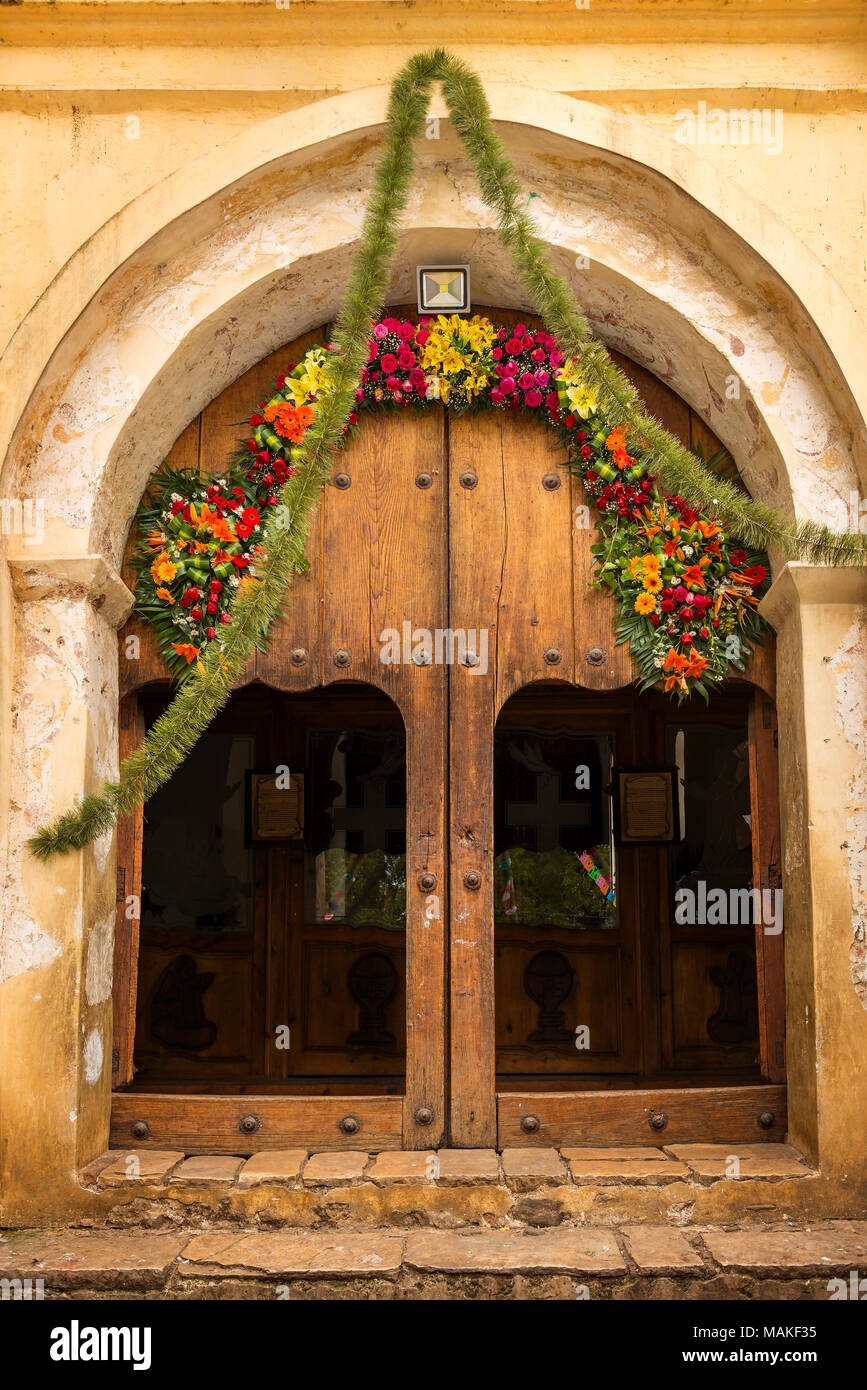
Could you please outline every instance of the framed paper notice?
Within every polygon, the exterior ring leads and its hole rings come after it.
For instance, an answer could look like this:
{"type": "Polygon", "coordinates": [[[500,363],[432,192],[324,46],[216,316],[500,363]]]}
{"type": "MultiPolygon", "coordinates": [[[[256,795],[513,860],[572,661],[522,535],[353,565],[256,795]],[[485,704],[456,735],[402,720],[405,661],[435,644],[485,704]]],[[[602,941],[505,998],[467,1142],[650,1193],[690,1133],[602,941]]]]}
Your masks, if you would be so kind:
{"type": "Polygon", "coordinates": [[[247,771],[247,841],[253,844],[293,842],[304,838],[304,776],[293,772],[277,774],[273,771],[263,773],[247,771]]]}
{"type": "Polygon", "coordinates": [[[615,768],[613,774],[613,799],[615,840],[621,845],[673,843],[679,839],[678,814],[678,799],[676,793],[677,768],[672,767],[629,770],[615,768]]]}

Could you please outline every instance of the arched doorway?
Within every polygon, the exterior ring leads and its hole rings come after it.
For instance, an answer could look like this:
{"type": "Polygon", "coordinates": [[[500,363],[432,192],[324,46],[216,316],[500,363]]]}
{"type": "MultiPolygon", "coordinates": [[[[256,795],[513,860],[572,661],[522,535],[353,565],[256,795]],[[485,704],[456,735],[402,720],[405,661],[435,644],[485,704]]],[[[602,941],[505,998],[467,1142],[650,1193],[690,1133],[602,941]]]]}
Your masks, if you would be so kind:
{"type": "MultiPolygon", "coordinates": [[[[596,1054],[550,1032],[583,1026],[585,1019],[553,1020],[560,1006],[544,1002],[577,975],[568,953],[548,940],[521,962],[495,909],[503,901],[501,829],[525,831],[533,817],[508,821],[496,784],[503,771],[499,736],[517,713],[533,742],[550,718],[576,722],[597,773],[596,807],[585,808],[600,848],[611,798],[601,770],[613,770],[614,743],[601,737],[619,729],[618,762],[644,768],[696,761],[691,733],[672,731],[673,708],[631,691],[631,659],[615,641],[613,607],[590,585],[592,540],[578,483],[562,473],[549,435],[511,416],[447,417],[438,407],[419,417],[371,418],[336,466],[341,485],[327,490],[309,545],[310,572],[297,584],[290,614],[248,666],[242,690],[264,699],[330,699],[342,688],[374,687],[394,702],[406,731],[405,989],[406,1077],[371,1066],[359,1081],[346,1031],[342,1061],[332,1047],[328,1070],[283,1065],[276,1073],[245,1063],[201,1086],[195,1067],[172,1066],[184,1100],[135,1072],[131,1001],[140,993],[134,926],[119,912],[116,941],[115,1060],[114,1141],[126,1142],[132,1125],[147,1124],[151,1143],[237,1153],[239,1124],[250,1148],[305,1141],[320,1146],[465,1146],[577,1140],[652,1142],[651,1116],[665,1115],[671,1139],[742,1139],[784,1133],[781,943],[749,928],[712,944],[672,933],[669,893],[672,850],[646,846],[621,853],[617,935],[599,943],[597,977],[589,973],[590,995],[612,996],[596,1054]],[[496,1021],[529,1006],[537,1015],[516,1052],[496,1021]]],[[[733,730],[731,756],[740,770],[739,853],[751,883],[768,884],[780,843],[776,826],[772,647],[720,701],[720,725],[733,730]]],[[[251,401],[313,339],[311,334],[264,360],[209,405],[176,442],[171,460],[217,470],[251,401]]],[[[121,686],[127,747],[141,724],[141,693],[164,674],[147,632],[132,621],[121,635],[121,686]]],[[[248,967],[260,993],[290,998],[304,972],[280,938],[279,919],[324,927],[285,897],[275,909],[270,885],[262,912],[276,927],[267,947],[269,984],[248,967]]],[[[687,442],[715,446],[714,438],[688,407],[649,373],[624,362],[658,415],[687,442]]],[[[121,866],[135,897],[141,873],[140,828],[122,827],[121,866]]],[[[588,847],[579,834],[544,850],[578,858],[588,847]]],[[[559,932],[583,927],[577,920],[514,924],[559,932]]],[[[172,996],[161,973],[147,980],[148,998],[172,996]]],[[[316,780],[308,746],[302,772],[310,792],[316,780]]],[[[263,1035],[281,1022],[265,1003],[263,1035]]],[[[214,970],[194,960],[187,983],[214,970]]]]}

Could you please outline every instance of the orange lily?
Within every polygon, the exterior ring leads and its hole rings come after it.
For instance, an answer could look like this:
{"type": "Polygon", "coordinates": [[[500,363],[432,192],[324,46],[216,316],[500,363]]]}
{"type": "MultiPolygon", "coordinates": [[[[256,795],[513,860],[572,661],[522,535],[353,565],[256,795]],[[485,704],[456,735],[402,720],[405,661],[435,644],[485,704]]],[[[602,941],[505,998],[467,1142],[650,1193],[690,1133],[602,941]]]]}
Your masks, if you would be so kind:
{"type": "Polygon", "coordinates": [[[697,588],[705,589],[705,578],[702,572],[702,567],[709,562],[705,559],[699,564],[695,564],[690,566],[685,569],[681,578],[681,582],[690,589],[697,588]]]}
{"type": "Polygon", "coordinates": [[[184,657],[188,664],[191,664],[193,660],[199,658],[199,650],[194,644],[188,643],[172,643],[172,645],[179,655],[184,657]]]}
{"type": "Polygon", "coordinates": [[[694,678],[701,676],[708,664],[707,660],[700,653],[693,652],[685,669],[685,676],[694,678]]]}
{"type": "Polygon", "coordinates": [[[227,543],[233,542],[237,539],[234,533],[224,518],[218,517],[211,522],[211,530],[215,539],[227,543]]]}
{"type": "Polygon", "coordinates": [[[672,646],[669,651],[662,666],[662,670],[674,671],[678,674],[682,673],[687,663],[687,659],[683,654],[679,653],[672,646]]]}

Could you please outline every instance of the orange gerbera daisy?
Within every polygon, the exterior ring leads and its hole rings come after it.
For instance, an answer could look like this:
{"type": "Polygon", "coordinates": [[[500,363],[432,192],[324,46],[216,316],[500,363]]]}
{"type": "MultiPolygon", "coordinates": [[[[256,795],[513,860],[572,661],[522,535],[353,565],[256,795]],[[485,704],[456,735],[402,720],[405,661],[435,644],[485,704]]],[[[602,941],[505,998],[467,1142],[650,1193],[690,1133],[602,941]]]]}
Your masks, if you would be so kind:
{"type": "Polygon", "coordinates": [[[162,587],[158,587],[156,591],[158,597],[170,605],[174,605],[175,601],[170,592],[166,589],[162,587]]]}
{"type": "Polygon", "coordinates": [[[151,574],[156,583],[161,584],[169,583],[175,579],[177,572],[176,566],[172,562],[167,552],[163,551],[157,557],[151,566],[151,574]]]}
{"type": "Polygon", "coordinates": [[[645,592],[638,595],[634,604],[634,610],[640,614],[646,615],[655,611],[656,607],[656,600],[653,594],[645,592]]]}

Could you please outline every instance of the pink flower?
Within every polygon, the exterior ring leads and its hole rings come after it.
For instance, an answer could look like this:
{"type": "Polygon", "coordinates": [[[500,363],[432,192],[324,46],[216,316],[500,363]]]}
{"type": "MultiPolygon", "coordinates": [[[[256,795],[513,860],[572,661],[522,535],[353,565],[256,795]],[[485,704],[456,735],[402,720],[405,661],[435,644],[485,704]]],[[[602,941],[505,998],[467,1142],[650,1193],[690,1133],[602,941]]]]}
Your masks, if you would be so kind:
{"type": "Polygon", "coordinates": [[[682,586],[678,586],[674,591],[672,597],[679,603],[683,603],[687,598],[687,590],[682,586]]]}
{"type": "Polygon", "coordinates": [[[531,354],[531,359],[537,363],[541,363],[545,361],[545,353],[540,347],[535,348],[531,354]]]}
{"type": "Polygon", "coordinates": [[[527,333],[526,325],[519,323],[514,326],[513,331],[514,336],[518,338],[523,338],[527,333]]]}
{"type": "Polygon", "coordinates": [[[514,356],[519,354],[521,350],[521,346],[520,342],[517,338],[513,337],[506,342],[506,349],[509,354],[514,356]]]}
{"type": "Polygon", "coordinates": [[[398,362],[402,370],[406,371],[415,366],[416,360],[414,353],[407,348],[403,348],[398,355],[398,362]]]}
{"type": "Polygon", "coordinates": [[[398,333],[400,328],[400,321],[393,317],[387,317],[382,321],[387,333],[398,333]]]}
{"type": "Polygon", "coordinates": [[[546,396],[546,400],[545,402],[548,409],[553,412],[559,410],[559,398],[556,392],[551,392],[546,396]]]}
{"type": "Polygon", "coordinates": [[[507,376],[501,379],[500,388],[503,395],[510,395],[515,389],[515,381],[513,377],[507,376]]]}
{"type": "Polygon", "coordinates": [[[525,404],[531,408],[536,408],[541,405],[543,398],[537,390],[533,389],[526,392],[525,397],[525,404]]]}
{"type": "Polygon", "coordinates": [[[534,374],[536,384],[542,387],[547,386],[550,378],[550,373],[543,369],[539,369],[534,374]]]}
{"type": "Polygon", "coordinates": [[[559,350],[555,349],[550,354],[549,360],[551,365],[555,367],[561,366],[565,360],[562,353],[559,350]]]}
{"type": "Polygon", "coordinates": [[[534,386],[534,377],[528,372],[523,372],[518,379],[518,386],[524,391],[528,391],[534,386]]]}
{"type": "Polygon", "coordinates": [[[373,327],[374,338],[378,340],[384,339],[387,335],[388,331],[384,323],[379,323],[373,327]]]}
{"type": "Polygon", "coordinates": [[[503,400],[503,393],[501,389],[497,387],[493,387],[490,393],[490,397],[492,401],[498,404],[503,400]]]}
{"type": "Polygon", "coordinates": [[[399,392],[401,388],[401,382],[394,376],[388,376],[385,384],[388,391],[399,392]]]}
{"type": "Polygon", "coordinates": [[[492,350],[492,358],[497,362],[502,361],[503,355],[503,350],[498,346],[492,350]]]}
{"type": "Polygon", "coordinates": [[[425,386],[426,380],[424,372],[420,368],[416,367],[410,371],[410,382],[415,388],[420,389],[425,386]]]}
{"type": "Polygon", "coordinates": [[[401,340],[408,343],[412,340],[415,333],[415,326],[411,323],[406,321],[401,323],[399,330],[399,336],[401,340]]]}
{"type": "Polygon", "coordinates": [[[419,329],[416,335],[416,345],[420,348],[424,346],[431,334],[426,330],[419,329]]]}
{"type": "Polygon", "coordinates": [[[398,365],[398,360],[392,353],[386,353],[381,360],[381,366],[384,373],[389,374],[396,372],[398,365]]]}

